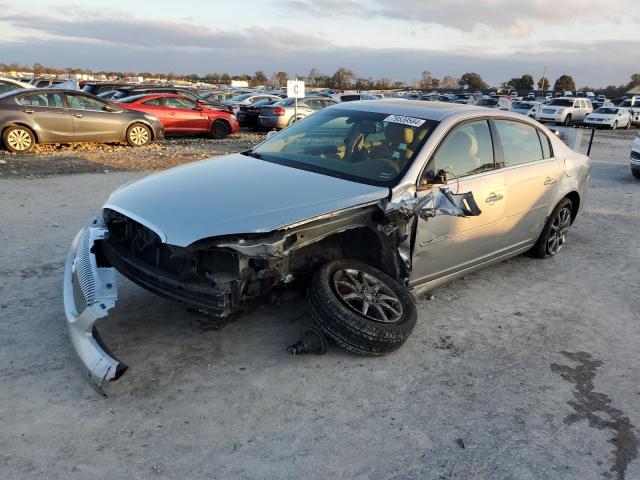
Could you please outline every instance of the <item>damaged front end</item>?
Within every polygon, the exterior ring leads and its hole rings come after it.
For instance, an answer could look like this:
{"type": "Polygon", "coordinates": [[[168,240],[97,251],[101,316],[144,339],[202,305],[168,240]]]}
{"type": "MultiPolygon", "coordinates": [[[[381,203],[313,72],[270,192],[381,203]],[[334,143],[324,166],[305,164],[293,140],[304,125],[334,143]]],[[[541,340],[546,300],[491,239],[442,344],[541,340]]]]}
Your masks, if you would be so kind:
{"type": "Polygon", "coordinates": [[[95,327],[95,322],[108,314],[109,310],[114,307],[117,298],[116,279],[116,272],[114,268],[102,265],[99,261],[94,249],[96,243],[104,239],[109,234],[105,226],[97,219],[84,227],[76,236],[69,252],[65,268],[63,292],[65,313],[71,341],[89,382],[102,393],[102,387],[106,382],[118,379],[126,370],[127,366],[114,357],[103,344],[95,327]]]}
{"type": "Polygon", "coordinates": [[[415,229],[418,221],[439,215],[474,216],[480,213],[471,193],[456,195],[445,189],[434,188],[424,196],[409,195],[395,202],[385,200],[329,213],[270,232],[220,236],[202,239],[184,247],[167,244],[155,231],[122,213],[109,208],[103,210],[101,216],[82,229],[75,238],[68,257],[64,281],[64,304],[72,343],[91,383],[101,392],[105,383],[119,378],[127,367],[113,356],[101,342],[94,324],[116,305],[116,271],[146,289],[195,311],[212,317],[225,318],[240,310],[250,301],[301,278],[308,277],[322,265],[336,259],[356,259],[372,265],[404,284],[408,284],[415,229]]]}

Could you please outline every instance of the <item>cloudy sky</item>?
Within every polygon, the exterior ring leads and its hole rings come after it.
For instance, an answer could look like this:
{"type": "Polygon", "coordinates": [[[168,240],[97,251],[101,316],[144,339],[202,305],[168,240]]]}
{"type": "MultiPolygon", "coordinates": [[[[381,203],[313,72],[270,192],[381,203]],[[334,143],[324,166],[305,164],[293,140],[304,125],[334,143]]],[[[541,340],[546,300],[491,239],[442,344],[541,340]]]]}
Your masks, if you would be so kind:
{"type": "Polygon", "coordinates": [[[0,62],[27,64],[36,62],[59,67],[74,66],[94,69],[193,73],[224,72],[234,74],[284,70],[291,75],[306,74],[313,66],[328,74],[343,66],[351,68],[360,76],[410,81],[418,79],[424,69],[439,77],[477,71],[488,83],[496,84],[528,72],[539,78],[545,68],[552,81],[562,73],[571,73],[579,86],[601,86],[628,82],[630,74],[640,72],[640,11],[637,0],[228,0],[135,0],[95,0],[81,4],[52,0],[0,0],[0,62]]]}

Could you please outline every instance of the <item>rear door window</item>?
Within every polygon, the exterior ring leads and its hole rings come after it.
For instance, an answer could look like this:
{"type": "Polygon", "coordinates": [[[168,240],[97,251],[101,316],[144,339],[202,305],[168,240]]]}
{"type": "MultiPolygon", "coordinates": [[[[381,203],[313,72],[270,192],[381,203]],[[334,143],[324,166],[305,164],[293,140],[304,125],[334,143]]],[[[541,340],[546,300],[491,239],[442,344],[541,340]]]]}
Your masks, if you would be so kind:
{"type": "Polygon", "coordinates": [[[63,108],[62,96],[58,93],[43,93],[41,94],[32,94],[19,96],[16,101],[19,105],[37,107],[59,108],[63,108]]]}
{"type": "Polygon", "coordinates": [[[543,159],[543,151],[537,129],[530,125],[520,122],[508,120],[493,120],[494,124],[501,143],[504,156],[504,163],[499,167],[508,167],[533,162],[543,159]]]}

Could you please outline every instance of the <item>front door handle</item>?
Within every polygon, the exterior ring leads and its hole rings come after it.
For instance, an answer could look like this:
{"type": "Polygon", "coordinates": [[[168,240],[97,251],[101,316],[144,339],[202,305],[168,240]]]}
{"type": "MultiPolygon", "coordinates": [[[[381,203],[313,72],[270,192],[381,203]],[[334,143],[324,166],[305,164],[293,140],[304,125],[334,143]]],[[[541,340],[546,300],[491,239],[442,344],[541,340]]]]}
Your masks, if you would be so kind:
{"type": "Polygon", "coordinates": [[[494,203],[503,199],[503,195],[492,192],[489,197],[487,197],[485,201],[490,204],[493,203],[494,203]]]}
{"type": "Polygon", "coordinates": [[[73,114],[74,117],[78,118],[82,118],[83,116],[82,114],[76,113],[78,114],[73,114]]]}
{"type": "Polygon", "coordinates": [[[175,116],[177,114],[174,112],[169,112],[169,115],[175,116]]]}
{"type": "Polygon", "coordinates": [[[547,177],[544,183],[545,188],[546,187],[549,187],[557,182],[556,181],[556,180],[549,177],[547,177]]]}
{"type": "Polygon", "coordinates": [[[23,111],[25,112],[23,113],[32,114],[35,112],[33,109],[27,109],[23,111]]]}

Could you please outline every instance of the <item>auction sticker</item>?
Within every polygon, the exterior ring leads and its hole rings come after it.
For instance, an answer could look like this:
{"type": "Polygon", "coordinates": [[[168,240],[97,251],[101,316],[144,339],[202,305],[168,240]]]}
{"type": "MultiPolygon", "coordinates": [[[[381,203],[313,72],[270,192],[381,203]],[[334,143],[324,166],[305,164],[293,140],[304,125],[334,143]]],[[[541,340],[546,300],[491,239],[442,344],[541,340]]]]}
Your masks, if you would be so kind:
{"type": "Polygon", "coordinates": [[[402,124],[416,127],[420,127],[424,124],[426,120],[412,117],[396,115],[390,115],[384,119],[385,122],[389,122],[402,124]]]}

